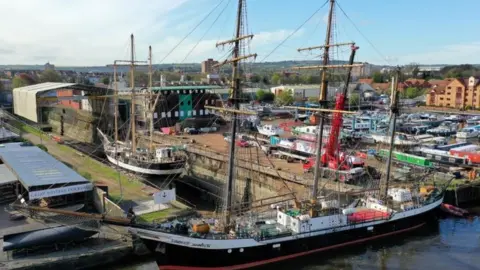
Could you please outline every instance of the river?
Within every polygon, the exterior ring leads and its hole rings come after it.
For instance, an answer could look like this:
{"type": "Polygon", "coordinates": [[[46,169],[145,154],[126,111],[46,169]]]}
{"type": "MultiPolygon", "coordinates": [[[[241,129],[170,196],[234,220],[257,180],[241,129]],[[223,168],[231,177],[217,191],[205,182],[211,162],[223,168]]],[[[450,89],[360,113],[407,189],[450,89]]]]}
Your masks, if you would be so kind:
{"type": "MultiPolygon", "coordinates": [[[[438,225],[420,230],[415,233],[403,238],[390,238],[384,243],[369,244],[347,250],[339,250],[326,253],[321,253],[264,268],[263,269],[308,270],[367,270],[379,269],[383,270],[426,269],[440,270],[445,269],[451,270],[456,269],[469,270],[480,269],[480,215],[467,218],[443,217],[438,221],[438,225]]],[[[140,262],[134,262],[129,265],[124,264],[115,266],[108,269],[131,270],[145,270],[158,269],[153,260],[147,260],[140,262]]],[[[480,214],[480,208],[474,211],[480,214]]]]}

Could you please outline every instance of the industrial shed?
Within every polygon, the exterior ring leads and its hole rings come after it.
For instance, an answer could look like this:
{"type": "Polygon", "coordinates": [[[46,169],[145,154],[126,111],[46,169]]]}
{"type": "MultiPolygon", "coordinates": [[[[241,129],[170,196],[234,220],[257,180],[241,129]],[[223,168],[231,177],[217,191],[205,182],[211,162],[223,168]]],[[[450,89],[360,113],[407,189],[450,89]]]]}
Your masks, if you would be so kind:
{"type": "Polygon", "coordinates": [[[13,174],[20,184],[17,188],[16,193],[30,200],[54,198],[57,204],[67,204],[77,202],[84,201],[87,195],[93,188],[92,183],[76,172],[41,149],[28,143],[8,143],[0,145],[0,166],[5,165],[13,174]]]}
{"type": "Polygon", "coordinates": [[[102,112],[105,105],[104,99],[97,99],[91,96],[107,95],[111,89],[80,84],[72,83],[47,82],[13,89],[13,98],[14,114],[29,120],[35,123],[40,123],[45,122],[49,119],[42,118],[42,111],[44,107],[68,107],[75,110],[85,110],[95,114],[102,112]]]}
{"type": "Polygon", "coordinates": [[[77,84],[73,83],[66,83],[48,82],[13,89],[13,99],[14,113],[17,115],[27,119],[36,123],[40,122],[39,121],[39,115],[40,113],[37,106],[37,97],[42,96],[46,97],[51,96],[55,97],[56,93],[54,90],[71,87],[77,84]]]}

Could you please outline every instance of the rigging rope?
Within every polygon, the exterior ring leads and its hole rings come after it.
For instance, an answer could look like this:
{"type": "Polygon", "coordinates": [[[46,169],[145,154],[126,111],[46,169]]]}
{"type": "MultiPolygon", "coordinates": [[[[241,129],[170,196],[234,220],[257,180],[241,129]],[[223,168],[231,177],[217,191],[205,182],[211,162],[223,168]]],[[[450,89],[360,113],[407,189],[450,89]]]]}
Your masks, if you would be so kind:
{"type": "Polygon", "coordinates": [[[289,35],[282,41],[269,53],[259,62],[263,62],[271,55],[281,46],[296,33],[307,23],[324,7],[325,7],[329,0],[328,0],[319,8],[306,20],[289,35]]]}
{"type": "Polygon", "coordinates": [[[173,51],[195,31],[207,18],[226,0],[221,0],[203,19],[186,35],[164,56],[158,64],[161,64],[173,51]]]}
{"type": "Polygon", "coordinates": [[[357,31],[369,44],[376,52],[379,56],[381,56],[384,61],[385,61],[390,65],[392,65],[388,58],[384,56],[372,42],[361,32],[359,28],[354,22],[346,13],[340,5],[338,1],[338,0],[336,2],[336,4],[343,14],[352,24],[357,31]]]}

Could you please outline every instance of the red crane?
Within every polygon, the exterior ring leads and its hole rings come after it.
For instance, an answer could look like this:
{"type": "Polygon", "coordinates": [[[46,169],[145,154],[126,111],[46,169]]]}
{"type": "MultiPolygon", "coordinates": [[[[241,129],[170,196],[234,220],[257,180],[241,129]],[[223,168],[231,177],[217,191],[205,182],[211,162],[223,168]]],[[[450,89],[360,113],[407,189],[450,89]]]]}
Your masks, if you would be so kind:
{"type": "MultiPolygon", "coordinates": [[[[339,147],[338,143],[338,139],[340,135],[340,130],[342,126],[343,122],[343,114],[340,112],[334,112],[333,115],[331,128],[327,144],[325,150],[322,155],[322,164],[328,164],[328,167],[335,169],[347,169],[351,167],[344,162],[346,157],[344,153],[339,153],[338,149],[339,147]],[[345,164],[341,166],[340,164],[345,164]]],[[[349,61],[349,66],[346,80],[343,92],[338,94],[336,98],[335,110],[341,111],[345,109],[345,104],[346,96],[348,92],[348,87],[351,77],[352,66],[353,64],[356,50],[360,48],[352,44],[351,49],[351,53],[349,61]]]]}
{"type": "MultiPolygon", "coordinates": [[[[329,168],[336,169],[348,169],[352,168],[351,163],[357,163],[355,157],[351,157],[351,158],[351,162],[345,162],[346,159],[350,157],[347,157],[343,152],[339,153],[338,149],[339,147],[338,140],[343,122],[343,114],[340,112],[334,112],[333,115],[331,128],[328,140],[325,149],[323,149],[321,159],[321,163],[328,165],[329,168]]],[[[355,53],[360,48],[352,44],[351,49],[351,53],[349,61],[349,66],[346,80],[343,92],[338,94],[336,98],[335,110],[339,111],[344,110],[345,106],[345,102],[348,90],[348,87],[351,77],[352,66],[354,61],[355,53]]],[[[314,163],[314,159],[309,159],[305,165],[304,163],[304,170],[308,170],[312,167],[314,163]]]]}

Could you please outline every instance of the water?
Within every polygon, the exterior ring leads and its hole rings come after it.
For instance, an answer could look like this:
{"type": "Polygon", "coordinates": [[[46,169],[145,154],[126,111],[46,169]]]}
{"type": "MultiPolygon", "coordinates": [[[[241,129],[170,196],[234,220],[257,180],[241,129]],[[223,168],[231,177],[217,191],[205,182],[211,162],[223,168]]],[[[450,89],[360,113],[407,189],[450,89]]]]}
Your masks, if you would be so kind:
{"type": "MultiPolygon", "coordinates": [[[[436,270],[449,269],[457,269],[468,270],[480,269],[480,216],[475,216],[468,219],[463,219],[451,217],[445,217],[439,220],[438,225],[430,228],[418,231],[406,238],[390,238],[384,243],[369,244],[351,249],[324,253],[318,253],[311,256],[285,262],[260,269],[331,270],[357,270],[390,269],[394,270],[415,269],[432,269],[436,270]]],[[[152,259],[140,262],[136,262],[126,266],[122,264],[108,269],[135,270],[144,270],[159,269],[152,259]]]]}

